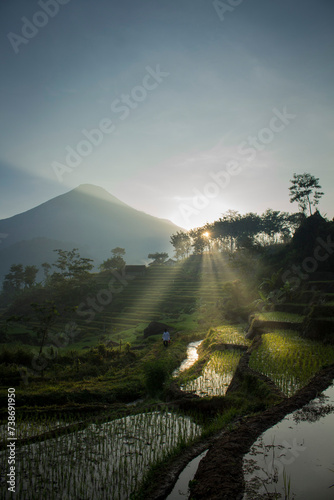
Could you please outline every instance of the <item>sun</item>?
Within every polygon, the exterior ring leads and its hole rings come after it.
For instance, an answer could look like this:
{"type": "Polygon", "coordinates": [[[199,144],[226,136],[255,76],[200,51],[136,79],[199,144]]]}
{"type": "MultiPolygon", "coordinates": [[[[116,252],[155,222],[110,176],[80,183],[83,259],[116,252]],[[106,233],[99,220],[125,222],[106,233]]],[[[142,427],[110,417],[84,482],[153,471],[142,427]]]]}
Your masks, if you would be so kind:
{"type": "Polygon", "coordinates": [[[208,232],[204,232],[202,235],[203,237],[208,238],[210,237],[208,236],[210,236],[208,232]]]}

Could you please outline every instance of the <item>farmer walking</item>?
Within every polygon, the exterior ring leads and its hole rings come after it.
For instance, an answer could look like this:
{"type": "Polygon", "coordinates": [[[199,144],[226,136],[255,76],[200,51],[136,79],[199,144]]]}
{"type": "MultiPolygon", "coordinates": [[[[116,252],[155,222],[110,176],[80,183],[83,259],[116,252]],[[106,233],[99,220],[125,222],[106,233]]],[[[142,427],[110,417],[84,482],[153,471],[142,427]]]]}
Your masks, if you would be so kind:
{"type": "Polygon", "coordinates": [[[167,329],[165,329],[162,336],[163,344],[165,348],[167,348],[169,344],[170,340],[170,335],[167,329]]]}

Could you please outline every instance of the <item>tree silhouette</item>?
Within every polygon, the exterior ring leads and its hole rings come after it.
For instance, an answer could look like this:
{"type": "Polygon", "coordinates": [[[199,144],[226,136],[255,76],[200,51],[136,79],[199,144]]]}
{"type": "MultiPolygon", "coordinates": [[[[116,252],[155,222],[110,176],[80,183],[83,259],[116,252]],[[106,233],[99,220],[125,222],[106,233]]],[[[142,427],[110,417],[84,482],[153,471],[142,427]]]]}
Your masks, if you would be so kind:
{"type": "Polygon", "coordinates": [[[312,214],[312,206],[317,206],[321,197],[325,194],[321,191],[320,192],[321,187],[319,184],[319,179],[307,173],[299,174],[294,173],[293,177],[290,181],[292,184],[289,189],[290,191],[290,203],[297,201],[300,209],[304,214],[308,206],[308,208],[311,216],[312,214]],[[313,196],[313,199],[310,197],[313,196]]]}
{"type": "Polygon", "coordinates": [[[191,240],[190,235],[182,231],[178,231],[177,233],[173,234],[172,235],[170,241],[173,246],[174,246],[175,250],[175,255],[177,259],[187,257],[189,254],[191,247],[191,240]]]}
{"type": "Polygon", "coordinates": [[[148,254],[148,258],[153,260],[154,261],[150,264],[164,264],[168,257],[168,253],[164,252],[154,252],[156,253],[152,253],[148,254]]]}
{"type": "Polygon", "coordinates": [[[107,271],[116,270],[120,271],[125,268],[126,263],[123,257],[126,253],[125,249],[120,247],[117,247],[111,250],[112,256],[112,257],[106,260],[100,265],[100,269],[103,271],[107,271]]]}
{"type": "Polygon", "coordinates": [[[34,312],[34,319],[36,323],[32,328],[36,332],[40,342],[39,356],[41,356],[46,339],[48,334],[51,327],[55,322],[58,316],[60,315],[54,302],[55,301],[46,301],[42,304],[32,303],[31,306],[34,312]]]}
{"type": "Polygon", "coordinates": [[[32,265],[27,265],[24,270],[24,274],[23,278],[25,287],[31,288],[35,283],[36,281],[36,277],[38,272],[38,268],[36,266],[32,265]]]}
{"type": "Polygon", "coordinates": [[[4,279],[3,287],[6,292],[12,293],[16,293],[23,288],[31,288],[35,284],[36,278],[38,272],[38,268],[33,265],[29,265],[24,268],[22,264],[12,264],[10,268],[10,272],[6,275],[4,279]]]}
{"type": "Polygon", "coordinates": [[[71,251],[67,251],[60,249],[53,250],[59,255],[57,261],[52,265],[60,271],[53,273],[52,278],[52,282],[62,282],[67,279],[80,281],[88,275],[90,270],[93,268],[92,259],[86,258],[82,258],[79,253],[77,248],[72,249],[71,251]]]}
{"type": "Polygon", "coordinates": [[[15,292],[16,292],[22,288],[24,281],[24,269],[22,264],[12,264],[10,267],[10,271],[6,276],[5,274],[4,285],[4,289],[7,291],[11,290],[15,292]]]}

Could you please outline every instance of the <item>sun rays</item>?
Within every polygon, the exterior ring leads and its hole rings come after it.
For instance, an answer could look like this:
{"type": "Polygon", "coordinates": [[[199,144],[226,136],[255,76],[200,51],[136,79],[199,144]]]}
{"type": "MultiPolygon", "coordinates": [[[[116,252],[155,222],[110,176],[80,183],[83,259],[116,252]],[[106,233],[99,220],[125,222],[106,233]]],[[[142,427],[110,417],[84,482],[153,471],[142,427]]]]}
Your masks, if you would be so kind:
{"type": "MultiPolygon", "coordinates": [[[[115,340],[127,336],[130,331],[132,336],[142,331],[151,321],[158,321],[173,325],[183,313],[193,317],[198,324],[203,324],[208,321],[219,322],[222,317],[224,308],[227,302],[233,307],[237,307],[243,300],[243,293],[247,288],[247,283],[228,253],[224,254],[215,250],[209,250],[200,255],[194,255],[170,265],[164,264],[160,265],[154,264],[148,267],[145,274],[129,281],[106,313],[106,333],[113,338],[116,334],[115,340]]],[[[210,236],[208,232],[208,240],[210,236]]]]}

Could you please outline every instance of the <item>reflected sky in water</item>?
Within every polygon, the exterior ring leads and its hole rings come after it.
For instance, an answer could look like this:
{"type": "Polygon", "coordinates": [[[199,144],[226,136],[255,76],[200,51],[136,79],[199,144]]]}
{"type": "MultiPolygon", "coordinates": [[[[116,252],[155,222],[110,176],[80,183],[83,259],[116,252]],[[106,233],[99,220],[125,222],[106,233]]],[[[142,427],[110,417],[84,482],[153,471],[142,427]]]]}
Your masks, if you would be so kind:
{"type": "Polygon", "coordinates": [[[284,475],[286,479],[286,485],[290,480],[291,498],[306,500],[328,500],[334,498],[334,474],[334,384],[323,393],[323,397],[317,398],[300,410],[289,415],[276,425],[264,433],[253,446],[250,453],[244,458],[244,470],[249,472],[244,476],[248,483],[244,500],[263,498],[269,498],[265,494],[266,490],[272,493],[279,492],[282,496],[276,498],[284,498],[284,475]],[[255,466],[261,468],[256,470],[255,466]]]}

